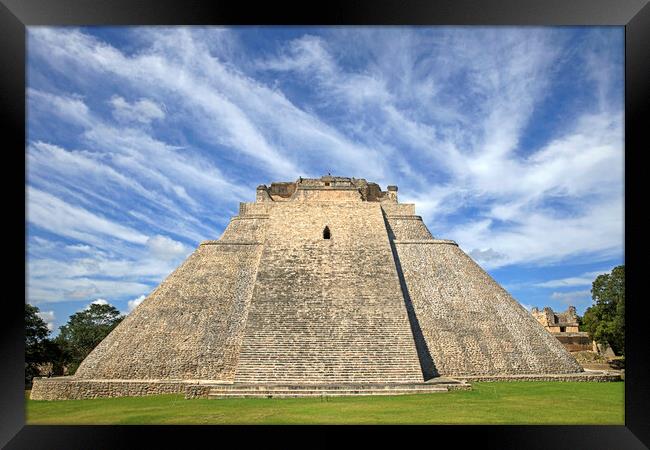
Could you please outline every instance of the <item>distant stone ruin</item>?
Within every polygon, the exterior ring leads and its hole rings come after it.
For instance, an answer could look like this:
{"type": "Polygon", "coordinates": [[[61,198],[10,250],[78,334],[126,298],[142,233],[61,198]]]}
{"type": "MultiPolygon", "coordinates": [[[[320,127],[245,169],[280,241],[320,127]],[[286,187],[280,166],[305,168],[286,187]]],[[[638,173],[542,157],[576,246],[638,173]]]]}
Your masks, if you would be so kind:
{"type": "Polygon", "coordinates": [[[579,332],[579,326],[578,317],[574,306],[569,306],[566,312],[557,313],[547,306],[541,311],[536,307],[532,308],[531,314],[551,333],[567,333],[579,332]]]}
{"type": "Polygon", "coordinates": [[[569,306],[565,312],[557,313],[547,306],[541,311],[536,307],[532,308],[531,313],[538,321],[541,324],[559,340],[569,352],[586,351],[597,351],[596,347],[586,332],[580,332],[578,318],[575,306],[569,306]]]}
{"type": "Polygon", "coordinates": [[[325,393],[385,393],[426,392],[468,387],[461,380],[509,377],[524,379],[586,379],[581,366],[549,332],[452,241],[434,238],[412,205],[398,202],[396,185],[385,190],[364,179],[328,176],[257,186],[255,202],[241,203],[238,216],[232,218],[219,240],[205,241],[97,346],[81,364],[73,377],[35,378],[32,399],[83,398],[182,392],[187,396],[318,395],[325,393]]]}

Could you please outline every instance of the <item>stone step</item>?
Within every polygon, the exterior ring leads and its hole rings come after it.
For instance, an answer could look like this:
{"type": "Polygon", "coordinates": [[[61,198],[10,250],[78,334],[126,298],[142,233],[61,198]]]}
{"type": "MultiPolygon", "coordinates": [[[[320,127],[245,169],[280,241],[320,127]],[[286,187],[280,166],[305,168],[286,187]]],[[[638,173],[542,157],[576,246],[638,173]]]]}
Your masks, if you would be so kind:
{"type": "MultiPolygon", "coordinates": [[[[305,374],[305,376],[316,375],[346,375],[349,370],[358,370],[362,371],[370,367],[383,370],[382,375],[391,376],[398,374],[411,373],[403,368],[380,365],[370,365],[322,366],[316,362],[312,365],[297,366],[293,364],[291,366],[287,364],[286,366],[275,362],[270,362],[264,366],[267,374],[272,374],[276,375],[276,372],[284,372],[288,374],[300,372],[305,374]]],[[[249,369],[255,368],[255,366],[246,364],[239,367],[238,368],[242,375],[249,369]]],[[[363,374],[352,374],[350,375],[363,377],[363,374]]],[[[280,384],[283,381],[279,380],[280,384]]]]}
{"type": "MultiPolygon", "coordinates": [[[[271,375],[273,376],[261,377],[256,377],[252,376],[248,377],[241,377],[236,381],[239,383],[252,383],[256,382],[263,383],[276,383],[280,381],[287,383],[298,383],[303,382],[311,384],[317,384],[325,382],[332,383],[359,383],[363,382],[380,383],[403,383],[406,378],[405,376],[383,377],[337,377],[331,376],[315,377],[308,377],[296,375],[294,376],[284,376],[280,378],[279,375],[271,375]]],[[[412,380],[415,382],[421,382],[421,380],[412,380]]]]}
{"type": "Polygon", "coordinates": [[[373,359],[366,357],[345,358],[344,355],[337,357],[330,354],[325,354],[320,357],[296,353],[289,355],[274,352],[265,357],[257,355],[246,354],[248,360],[242,361],[242,368],[247,364],[254,363],[262,361],[266,363],[276,362],[278,366],[296,367],[317,364],[323,366],[353,367],[362,368],[366,366],[380,366],[378,365],[402,367],[406,370],[411,366],[403,367],[407,360],[392,358],[385,360],[373,359]]]}
{"type": "MultiPolygon", "coordinates": [[[[312,355],[320,357],[330,355],[333,357],[347,357],[348,355],[356,357],[363,357],[374,360],[392,360],[397,358],[408,359],[398,351],[392,351],[382,352],[381,349],[367,349],[365,352],[360,350],[349,350],[330,348],[332,349],[309,349],[302,346],[288,347],[290,346],[274,347],[271,353],[282,354],[288,351],[299,354],[312,355]]],[[[241,352],[247,355],[265,355],[270,354],[260,349],[245,349],[241,352]]]]}
{"type": "MultiPolygon", "coordinates": [[[[357,379],[361,381],[373,382],[373,380],[377,380],[397,378],[409,373],[405,371],[388,371],[384,370],[381,374],[367,375],[360,373],[349,373],[346,371],[321,371],[310,368],[303,370],[282,370],[281,368],[273,369],[267,368],[265,375],[259,375],[259,372],[249,374],[248,371],[241,369],[240,373],[241,377],[250,376],[253,382],[267,378],[275,377],[279,374],[284,374],[283,379],[278,379],[274,382],[288,382],[287,378],[295,378],[299,380],[314,378],[326,378],[321,382],[328,382],[327,378],[357,379]]],[[[401,382],[410,382],[408,379],[401,382]]],[[[420,379],[421,375],[417,378],[420,379]]]]}
{"type": "MultiPolygon", "coordinates": [[[[345,245],[325,248],[319,243],[284,241],[285,228],[293,230],[294,224],[306,219],[301,209],[281,211],[286,215],[269,233],[275,237],[267,242],[260,260],[254,294],[251,302],[234,379],[237,383],[259,381],[280,383],[323,382],[418,382],[422,374],[414,341],[380,205],[372,205],[366,210],[340,210],[359,227],[360,239],[354,239],[345,245]]],[[[321,214],[320,210],[308,209],[310,214],[321,214]]]]}
{"type": "MultiPolygon", "coordinates": [[[[297,367],[267,366],[265,372],[267,376],[273,375],[274,376],[280,373],[286,373],[287,377],[294,373],[300,372],[304,378],[319,376],[324,376],[355,377],[362,380],[366,377],[361,373],[349,373],[353,370],[363,370],[367,367],[351,367],[339,368],[303,366],[297,367]]],[[[396,368],[390,368],[375,366],[372,368],[381,368],[383,373],[374,375],[373,378],[393,377],[399,375],[410,373],[408,371],[396,368]]],[[[255,368],[252,366],[244,366],[238,368],[242,376],[246,375],[249,371],[255,368]]],[[[253,375],[260,376],[259,371],[253,375]]],[[[284,382],[281,379],[276,382],[284,382]]]]}
{"type": "MultiPolygon", "coordinates": [[[[255,361],[258,362],[265,362],[266,371],[277,369],[284,370],[288,370],[304,368],[316,371],[328,371],[339,370],[362,369],[370,367],[380,367],[399,372],[409,372],[399,362],[387,364],[378,364],[374,363],[362,364],[346,364],[324,363],[323,361],[315,360],[303,362],[299,364],[292,361],[288,361],[284,363],[276,358],[265,358],[255,361]]],[[[255,362],[247,361],[239,366],[239,370],[249,367],[255,367],[255,362]]]]}
{"type": "MultiPolygon", "coordinates": [[[[399,351],[387,351],[383,352],[379,349],[372,351],[374,349],[369,349],[364,352],[360,350],[348,350],[347,352],[343,349],[338,349],[332,348],[327,351],[324,349],[313,350],[304,348],[304,346],[297,346],[293,347],[285,346],[274,346],[272,352],[278,354],[282,354],[288,351],[295,353],[307,355],[322,356],[330,355],[333,357],[347,357],[348,355],[356,357],[365,357],[374,360],[392,360],[397,358],[406,359],[399,351]]],[[[241,352],[251,356],[258,355],[265,355],[269,353],[260,349],[250,350],[246,348],[241,352]]]]}
{"type": "MultiPolygon", "coordinates": [[[[398,359],[407,360],[409,359],[404,357],[399,353],[390,353],[378,354],[378,352],[368,352],[364,353],[360,351],[350,351],[347,355],[344,351],[328,352],[322,351],[314,352],[301,350],[303,351],[291,351],[291,355],[298,354],[307,356],[311,355],[320,358],[328,356],[332,358],[346,358],[349,356],[357,359],[361,358],[365,358],[372,361],[389,361],[398,359]]],[[[270,353],[283,355],[287,351],[278,350],[274,350],[269,352],[257,351],[253,352],[249,350],[241,353],[251,357],[259,355],[267,355],[270,353]]]]}
{"type": "Polygon", "coordinates": [[[447,389],[438,388],[438,389],[426,391],[333,391],[293,392],[257,392],[234,393],[226,392],[215,394],[209,394],[209,398],[214,399],[237,398],[290,398],[313,397],[332,397],[355,396],[380,396],[403,395],[430,394],[429,393],[449,392],[447,389]]]}
{"type": "Polygon", "coordinates": [[[215,389],[210,391],[210,395],[216,395],[224,393],[311,393],[320,392],[324,393],[347,392],[410,392],[449,391],[448,387],[444,386],[430,386],[432,387],[418,388],[389,388],[367,389],[351,389],[347,388],[329,389],[313,388],[291,389],[281,389],[277,388],[271,389],[215,389]]]}
{"type": "MultiPolygon", "coordinates": [[[[277,358],[262,358],[256,361],[258,362],[263,361],[268,363],[266,366],[268,370],[278,369],[287,370],[303,368],[309,368],[313,370],[335,370],[362,369],[366,367],[384,367],[387,369],[393,369],[397,371],[407,371],[399,361],[395,362],[383,363],[374,362],[366,364],[344,364],[326,363],[321,360],[303,361],[305,362],[297,363],[292,361],[285,364],[281,361],[278,361],[277,358]]],[[[248,361],[239,366],[240,369],[247,367],[253,367],[255,366],[254,362],[248,361]]]]}
{"type": "MultiPolygon", "coordinates": [[[[326,349],[343,351],[346,347],[351,351],[355,350],[360,351],[360,349],[350,348],[349,341],[338,343],[338,344],[330,340],[323,339],[319,341],[310,341],[306,339],[302,340],[302,341],[290,344],[283,342],[278,337],[278,341],[271,341],[267,342],[262,340],[256,340],[256,346],[247,346],[243,347],[248,351],[254,351],[260,343],[269,343],[279,347],[288,348],[302,348],[308,351],[324,350],[326,349]]],[[[398,349],[382,348],[382,341],[373,340],[363,341],[353,340],[352,343],[356,345],[367,345],[369,346],[368,350],[374,350],[378,352],[390,354],[401,354],[398,349]]]]}
{"type": "MultiPolygon", "coordinates": [[[[410,360],[397,355],[384,355],[382,356],[370,354],[352,353],[348,354],[342,353],[312,353],[295,351],[293,352],[271,351],[266,353],[258,352],[254,353],[246,352],[242,352],[242,355],[246,355],[246,359],[256,359],[261,361],[276,360],[280,363],[285,359],[293,359],[292,364],[300,364],[300,360],[294,360],[298,357],[324,363],[328,362],[332,363],[345,362],[355,363],[363,362],[363,364],[379,364],[402,363],[410,360]]],[[[353,365],[351,364],[342,364],[345,365],[353,365]]]]}
{"type": "MultiPolygon", "coordinates": [[[[368,380],[362,380],[358,378],[344,378],[334,379],[328,378],[327,382],[346,383],[357,383],[364,381],[391,383],[398,383],[404,381],[405,377],[397,377],[393,378],[387,378],[379,379],[375,378],[368,380]]],[[[262,383],[273,383],[278,381],[279,377],[272,377],[256,380],[252,378],[242,378],[237,382],[249,382],[258,381],[262,383]]],[[[283,378],[283,381],[298,383],[302,380],[296,377],[294,378],[283,378]]],[[[316,384],[323,381],[322,379],[314,378],[313,379],[303,380],[311,384],[316,384]]]]}
{"type": "Polygon", "coordinates": [[[224,385],[214,386],[210,388],[210,392],[237,391],[244,391],[248,392],[263,391],[295,391],[293,392],[318,390],[333,391],[339,390],[343,391],[352,390],[381,390],[385,391],[396,390],[427,390],[439,388],[447,389],[450,386],[454,386],[467,385],[459,382],[454,384],[450,383],[430,384],[400,384],[396,383],[383,385],[379,384],[373,385],[354,384],[350,383],[324,386],[317,384],[289,385],[283,385],[261,384],[257,385],[251,384],[250,385],[240,384],[224,385]]]}
{"type": "Polygon", "coordinates": [[[325,386],[311,385],[243,385],[239,384],[216,386],[210,389],[207,397],[213,399],[236,398],[275,398],[322,397],[355,396],[364,396],[409,395],[448,392],[450,388],[454,390],[463,389],[470,389],[470,384],[456,382],[454,383],[444,383],[428,385],[422,384],[364,385],[329,385],[325,386]]]}
{"type": "MultiPolygon", "coordinates": [[[[265,365],[265,372],[268,376],[272,374],[275,376],[279,372],[284,372],[288,376],[292,373],[301,372],[305,377],[322,376],[330,375],[333,376],[352,376],[362,379],[366,376],[362,373],[350,373],[350,371],[357,370],[368,370],[369,366],[355,366],[339,367],[335,368],[331,367],[313,366],[293,366],[265,365]]],[[[381,378],[385,376],[390,377],[411,372],[399,368],[395,368],[378,366],[372,366],[371,369],[381,369],[383,373],[371,375],[375,378],[381,378]]],[[[256,366],[243,366],[238,368],[241,375],[247,374],[249,370],[254,370],[256,366]]],[[[259,376],[259,369],[255,375],[259,376]]],[[[284,382],[281,379],[276,382],[284,382]]]]}

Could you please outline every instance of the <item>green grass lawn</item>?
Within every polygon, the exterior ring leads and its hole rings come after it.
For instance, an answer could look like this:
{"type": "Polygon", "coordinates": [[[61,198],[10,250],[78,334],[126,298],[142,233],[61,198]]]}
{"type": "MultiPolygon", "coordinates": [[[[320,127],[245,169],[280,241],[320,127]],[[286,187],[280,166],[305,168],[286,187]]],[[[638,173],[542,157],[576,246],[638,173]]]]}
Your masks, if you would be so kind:
{"type": "Polygon", "coordinates": [[[383,397],[365,397],[263,399],[185,400],[182,395],[163,395],[147,397],[54,401],[26,401],[27,424],[600,424],[624,425],[624,382],[502,382],[484,383],[475,382],[471,391],[383,397]]]}

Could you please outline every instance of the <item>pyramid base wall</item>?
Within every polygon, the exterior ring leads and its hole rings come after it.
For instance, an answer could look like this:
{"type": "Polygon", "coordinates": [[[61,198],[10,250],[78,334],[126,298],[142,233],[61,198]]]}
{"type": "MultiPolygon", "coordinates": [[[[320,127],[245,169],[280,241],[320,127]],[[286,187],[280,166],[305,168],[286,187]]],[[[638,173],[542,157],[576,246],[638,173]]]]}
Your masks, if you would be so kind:
{"type": "Polygon", "coordinates": [[[53,400],[84,399],[141,396],[167,394],[183,394],[189,383],[181,381],[145,380],[138,381],[128,380],[85,380],[72,377],[59,377],[55,378],[34,378],[30,398],[32,400],[53,400]]]}
{"type": "Polygon", "coordinates": [[[593,351],[593,342],[589,337],[588,333],[584,332],[575,332],[573,333],[558,333],[553,335],[569,352],[588,351],[593,351]]]}
{"type": "Polygon", "coordinates": [[[457,379],[469,382],[501,382],[505,381],[512,382],[532,381],[541,382],[553,381],[568,382],[613,382],[622,381],[623,379],[619,373],[606,371],[585,371],[585,372],[570,374],[526,374],[504,375],[486,375],[456,376],[457,379]]]}
{"type": "MultiPolygon", "coordinates": [[[[183,394],[186,399],[199,398],[209,398],[214,387],[224,384],[207,380],[186,380],[182,381],[160,380],[84,380],[73,377],[35,378],[33,384],[30,400],[62,400],[131,397],[166,394],[183,394]]],[[[587,371],[582,373],[570,374],[534,374],[479,376],[456,376],[457,386],[450,385],[446,387],[450,390],[471,388],[470,382],[516,382],[535,381],[580,382],[612,382],[623,381],[619,373],[608,371],[587,371]]],[[[360,383],[339,383],[337,388],[342,389],[346,387],[358,390],[360,383]]],[[[302,388],[320,386],[317,384],[306,383],[293,385],[302,388]]],[[[386,386],[403,387],[405,383],[393,383],[386,386]]],[[[419,386],[433,386],[426,383],[420,383],[419,386]]]]}

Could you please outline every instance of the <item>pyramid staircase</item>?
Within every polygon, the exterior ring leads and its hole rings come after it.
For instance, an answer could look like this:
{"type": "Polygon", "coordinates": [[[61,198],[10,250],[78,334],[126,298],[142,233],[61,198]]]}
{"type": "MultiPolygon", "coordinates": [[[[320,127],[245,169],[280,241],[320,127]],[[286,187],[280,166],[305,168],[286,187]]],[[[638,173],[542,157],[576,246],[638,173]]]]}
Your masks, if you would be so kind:
{"type": "MultiPolygon", "coordinates": [[[[380,205],[369,204],[291,205],[273,212],[256,278],[234,380],[239,385],[262,383],[266,385],[386,385],[395,383],[416,384],[424,381],[380,205]],[[323,224],[328,224],[333,233],[331,239],[321,238],[323,224]],[[307,230],[290,224],[309,224],[307,230]]],[[[310,387],[304,393],[320,394],[310,387]]]]}
{"type": "Polygon", "coordinates": [[[441,393],[456,390],[471,390],[470,384],[465,382],[448,378],[439,378],[425,383],[406,383],[372,384],[363,383],[355,384],[348,383],[342,384],[248,384],[244,383],[222,384],[211,386],[206,397],[212,399],[245,398],[286,398],[319,397],[366,396],[408,395],[441,393]]]}

